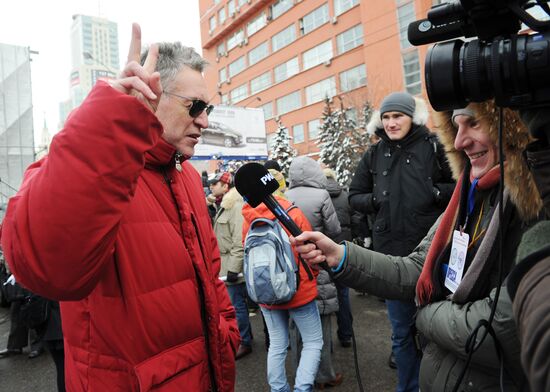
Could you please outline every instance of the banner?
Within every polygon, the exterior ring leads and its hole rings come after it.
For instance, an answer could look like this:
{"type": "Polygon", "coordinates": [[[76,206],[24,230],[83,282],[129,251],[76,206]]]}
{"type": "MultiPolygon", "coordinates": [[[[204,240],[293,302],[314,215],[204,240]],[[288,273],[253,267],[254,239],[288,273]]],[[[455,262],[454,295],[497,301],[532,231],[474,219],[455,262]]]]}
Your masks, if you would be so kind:
{"type": "Polygon", "coordinates": [[[215,159],[232,160],[267,160],[267,144],[264,114],[262,108],[248,108],[219,105],[209,114],[209,127],[202,130],[200,141],[195,147],[195,153],[192,159],[205,160],[215,159]]]}

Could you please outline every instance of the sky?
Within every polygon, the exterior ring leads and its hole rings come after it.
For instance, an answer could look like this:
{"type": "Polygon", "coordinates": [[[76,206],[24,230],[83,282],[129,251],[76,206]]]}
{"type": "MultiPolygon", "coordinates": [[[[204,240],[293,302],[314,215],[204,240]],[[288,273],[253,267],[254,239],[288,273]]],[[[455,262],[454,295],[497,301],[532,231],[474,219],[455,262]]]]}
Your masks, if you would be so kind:
{"type": "Polygon", "coordinates": [[[70,51],[70,30],[72,23],[72,15],[79,14],[104,17],[118,24],[119,44],[121,68],[125,61],[130,40],[131,25],[134,21],[141,25],[143,45],[161,41],[180,41],[201,53],[200,43],[199,13],[197,0],[156,0],[151,3],[128,0],[13,0],[3,0],[0,15],[0,43],[29,47],[40,54],[32,55],[31,69],[32,77],[35,132],[35,146],[40,143],[42,130],[45,118],[51,136],[57,131],[59,112],[59,102],[69,99],[70,51]]]}

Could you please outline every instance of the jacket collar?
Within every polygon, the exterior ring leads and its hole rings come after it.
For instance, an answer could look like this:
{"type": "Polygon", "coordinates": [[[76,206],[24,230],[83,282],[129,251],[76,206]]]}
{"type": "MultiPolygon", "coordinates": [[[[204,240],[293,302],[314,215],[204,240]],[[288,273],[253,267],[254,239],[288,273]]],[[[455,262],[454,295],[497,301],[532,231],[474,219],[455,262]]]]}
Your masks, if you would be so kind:
{"type": "Polygon", "coordinates": [[[176,149],[161,137],[160,137],[156,145],[150,150],[146,152],[145,157],[145,166],[151,168],[155,168],[167,166],[174,162],[174,156],[176,153],[176,149]]]}

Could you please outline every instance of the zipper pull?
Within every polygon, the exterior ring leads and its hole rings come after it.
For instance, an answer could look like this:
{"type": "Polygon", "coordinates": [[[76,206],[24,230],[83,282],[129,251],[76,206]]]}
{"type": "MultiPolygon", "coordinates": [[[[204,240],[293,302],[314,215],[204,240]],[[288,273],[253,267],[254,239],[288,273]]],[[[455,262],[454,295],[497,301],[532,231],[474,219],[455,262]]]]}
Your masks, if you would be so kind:
{"type": "Polygon", "coordinates": [[[175,160],[175,167],[178,172],[180,172],[182,171],[181,158],[182,154],[180,153],[176,153],[174,158],[175,160]]]}

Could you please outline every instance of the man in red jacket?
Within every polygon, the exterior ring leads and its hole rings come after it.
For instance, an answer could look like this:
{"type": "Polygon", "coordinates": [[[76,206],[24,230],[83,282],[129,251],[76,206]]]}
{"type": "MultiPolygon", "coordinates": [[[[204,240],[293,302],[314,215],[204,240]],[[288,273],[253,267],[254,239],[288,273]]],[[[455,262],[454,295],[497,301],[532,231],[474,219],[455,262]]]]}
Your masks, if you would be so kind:
{"type": "Polygon", "coordinates": [[[70,116],[65,127],[54,139],[48,156],[30,166],[19,193],[10,200],[2,229],[2,246],[13,273],[21,284],[40,295],[60,301],[65,342],[67,391],[233,391],[235,374],[234,354],[240,339],[235,316],[224,283],[218,279],[220,255],[205,204],[200,177],[186,160],[192,156],[202,129],[208,126],[208,95],[202,72],[206,62],[192,49],[178,43],[153,45],[140,62],[141,32],[137,23],[134,27],[127,65],[119,77],[110,84],[99,82],[79,108],[70,116]]]}

